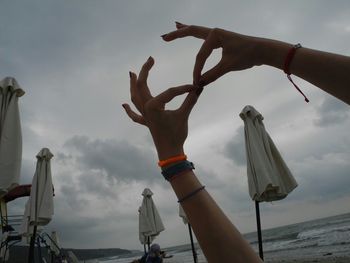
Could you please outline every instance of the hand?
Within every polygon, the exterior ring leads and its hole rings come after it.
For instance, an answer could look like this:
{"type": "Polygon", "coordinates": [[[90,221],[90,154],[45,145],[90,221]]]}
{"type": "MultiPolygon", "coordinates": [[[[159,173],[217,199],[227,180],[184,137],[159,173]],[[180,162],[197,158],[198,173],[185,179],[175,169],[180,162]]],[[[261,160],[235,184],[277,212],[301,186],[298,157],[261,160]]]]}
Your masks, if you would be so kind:
{"type": "Polygon", "coordinates": [[[176,28],[178,29],[162,36],[163,40],[170,41],[180,38],[191,36],[202,39],[205,39],[196,57],[196,59],[193,74],[193,80],[196,85],[204,86],[209,84],[228,72],[247,69],[260,64],[258,57],[256,55],[256,49],[259,38],[243,35],[217,28],[208,28],[199,26],[187,25],[176,22],[176,28]],[[222,57],[218,64],[206,72],[202,76],[202,71],[206,61],[214,49],[218,48],[222,48],[222,57]]]}
{"type": "Polygon", "coordinates": [[[154,64],[154,60],[151,56],[143,66],[138,76],[134,73],[130,72],[130,86],[131,100],[140,114],[132,110],[128,104],[122,104],[127,114],[133,121],[148,127],[150,131],[158,153],[159,160],[163,160],[173,156],[179,155],[184,153],[183,146],[188,134],[188,121],[189,115],[199,96],[201,89],[191,85],[186,85],[170,88],[157,96],[153,97],[151,94],[147,84],[148,73],[154,64]],[[189,93],[180,107],[175,110],[165,110],[165,105],[175,97],[187,93],[189,93]]]}

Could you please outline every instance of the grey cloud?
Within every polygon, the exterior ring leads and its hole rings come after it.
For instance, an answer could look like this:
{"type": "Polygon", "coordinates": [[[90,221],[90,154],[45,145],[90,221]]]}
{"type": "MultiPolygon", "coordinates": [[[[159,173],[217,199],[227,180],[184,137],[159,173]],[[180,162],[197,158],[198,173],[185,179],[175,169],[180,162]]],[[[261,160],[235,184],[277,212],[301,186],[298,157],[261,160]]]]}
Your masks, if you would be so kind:
{"type": "Polygon", "coordinates": [[[73,184],[69,184],[71,185],[64,185],[60,187],[60,190],[63,201],[73,210],[76,211],[80,211],[84,209],[88,206],[89,202],[81,197],[81,192],[80,192],[78,187],[73,184]]]}
{"type": "Polygon", "coordinates": [[[101,139],[91,140],[85,136],[74,136],[66,141],[64,148],[74,150],[78,153],[75,157],[77,164],[88,170],[95,170],[105,172],[108,177],[114,178],[120,180],[152,180],[153,176],[151,175],[159,174],[159,172],[154,164],[154,160],[149,153],[139,149],[125,141],[117,141],[112,139],[106,140],[99,140],[101,139]]]}
{"type": "Polygon", "coordinates": [[[245,151],[246,153],[245,146],[244,128],[245,127],[241,126],[236,130],[236,133],[229,143],[227,143],[224,149],[224,155],[228,158],[234,161],[236,164],[241,166],[246,165],[246,158],[245,151]]]}
{"type": "Polygon", "coordinates": [[[350,113],[349,106],[347,105],[343,102],[333,97],[329,96],[328,96],[324,99],[323,103],[317,108],[319,116],[318,119],[314,120],[314,124],[317,126],[321,127],[325,127],[333,125],[336,125],[345,121],[349,119],[350,115],[350,113]]]}
{"type": "MultiPolygon", "coordinates": [[[[322,159],[318,160],[317,159],[311,160],[306,159],[304,162],[303,168],[297,169],[297,178],[299,185],[292,197],[293,200],[300,200],[307,199],[323,201],[330,200],[345,196],[349,194],[350,176],[349,178],[350,165],[348,161],[341,162],[333,160],[328,160],[330,155],[324,155],[322,159]]],[[[348,160],[349,153],[344,153],[344,157],[348,160]]],[[[337,159],[341,157],[337,154],[337,159]]]]}
{"type": "Polygon", "coordinates": [[[23,159],[22,158],[21,175],[20,184],[31,184],[35,172],[36,166],[36,160],[35,156],[33,156],[33,160],[23,159]]]}

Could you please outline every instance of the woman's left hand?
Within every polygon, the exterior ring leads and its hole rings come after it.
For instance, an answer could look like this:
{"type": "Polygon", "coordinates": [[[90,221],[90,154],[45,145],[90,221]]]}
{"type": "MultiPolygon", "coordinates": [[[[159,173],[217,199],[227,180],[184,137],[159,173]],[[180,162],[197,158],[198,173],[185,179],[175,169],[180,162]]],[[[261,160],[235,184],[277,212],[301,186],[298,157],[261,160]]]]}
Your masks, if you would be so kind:
{"type": "Polygon", "coordinates": [[[130,72],[130,86],[131,100],[140,114],[132,110],[129,104],[123,104],[124,109],[128,115],[133,121],[148,127],[150,131],[158,153],[159,160],[163,160],[178,155],[184,154],[183,146],[188,134],[188,119],[191,111],[197,100],[202,88],[198,88],[192,85],[186,85],[170,88],[154,97],[152,96],[147,84],[148,73],[154,64],[154,60],[151,56],[143,66],[138,76],[134,73],[130,72]],[[180,107],[175,110],[165,110],[165,105],[174,98],[185,93],[189,93],[188,94],[180,107]]]}

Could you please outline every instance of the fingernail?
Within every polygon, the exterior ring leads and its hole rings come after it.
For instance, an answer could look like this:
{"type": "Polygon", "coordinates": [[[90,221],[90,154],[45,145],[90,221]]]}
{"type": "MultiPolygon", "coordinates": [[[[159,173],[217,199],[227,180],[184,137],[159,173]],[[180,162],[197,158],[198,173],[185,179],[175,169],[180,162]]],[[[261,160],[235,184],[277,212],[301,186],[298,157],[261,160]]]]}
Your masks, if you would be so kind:
{"type": "Polygon", "coordinates": [[[203,87],[199,87],[196,91],[196,95],[199,97],[203,90],[203,87]]]}
{"type": "Polygon", "coordinates": [[[183,25],[183,24],[177,21],[174,22],[178,25],[183,25]]]}
{"type": "Polygon", "coordinates": [[[132,74],[130,70],[129,73],[130,79],[132,76],[132,74]]]}
{"type": "Polygon", "coordinates": [[[151,55],[148,59],[148,61],[153,59],[151,55]]]}
{"type": "Polygon", "coordinates": [[[125,110],[126,109],[126,105],[124,104],[122,104],[122,106],[125,110]]]}
{"type": "Polygon", "coordinates": [[[160,36],[163,38],[167,36],[167,35],[168,34],[164,34],[160,36]]]}

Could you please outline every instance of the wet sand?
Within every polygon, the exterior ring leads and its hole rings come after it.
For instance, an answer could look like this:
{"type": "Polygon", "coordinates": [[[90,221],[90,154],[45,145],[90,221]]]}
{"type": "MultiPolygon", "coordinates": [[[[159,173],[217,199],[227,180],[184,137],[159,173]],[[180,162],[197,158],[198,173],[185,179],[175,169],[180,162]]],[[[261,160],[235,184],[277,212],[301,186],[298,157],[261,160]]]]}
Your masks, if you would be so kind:
{"type": "Polygon", "coordinates": [[[283,260],[279,259],[267,260],[264,262],[269,263],[350,263],[350,257],[339,257],[325,256],[321,258],[317,258],[299,259],[287,259],[283,260]]]}

